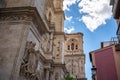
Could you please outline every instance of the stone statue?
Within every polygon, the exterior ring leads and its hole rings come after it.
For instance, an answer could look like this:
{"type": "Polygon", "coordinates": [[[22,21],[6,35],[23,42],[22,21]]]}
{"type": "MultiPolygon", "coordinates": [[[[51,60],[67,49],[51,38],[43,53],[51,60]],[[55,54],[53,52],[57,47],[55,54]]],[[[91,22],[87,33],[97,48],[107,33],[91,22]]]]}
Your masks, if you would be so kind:
{"type": "Polygon", "coordinates": [[[36,75],[36,71],[38,62],[37,58],[37,54],[34,48],[35,48],[35,43],[31,42],[27,42],[25,52],[23,58],[23,60],[21,64],[20,73],[21,75],[27,77],[25,78],[30,78],[30,80],[34,80],[34,79],[36,75]]]}

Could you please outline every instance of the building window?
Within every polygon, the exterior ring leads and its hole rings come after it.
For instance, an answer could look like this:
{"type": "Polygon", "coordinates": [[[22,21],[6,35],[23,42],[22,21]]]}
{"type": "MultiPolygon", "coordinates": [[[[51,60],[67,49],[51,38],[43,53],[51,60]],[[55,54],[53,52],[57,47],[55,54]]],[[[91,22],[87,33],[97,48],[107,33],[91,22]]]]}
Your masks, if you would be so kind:
{"type": "Polygon", "coordinates": [[[72,43],[71,46],[71,50],[74,50],[74,43],[72,43]]]}
{"type": "Polygon", "coordinates": [[[70,50],[70,45],[68,45],[68,50],[70,50]]]}
{"type": "Polygon", "coordinates": [[[71,50],[69,51],[73,50],[72,51],[78,50],[78,43],[76,39],[70,39],[67,44],[67,48],[66,46],[67,50],[71,50]]]}

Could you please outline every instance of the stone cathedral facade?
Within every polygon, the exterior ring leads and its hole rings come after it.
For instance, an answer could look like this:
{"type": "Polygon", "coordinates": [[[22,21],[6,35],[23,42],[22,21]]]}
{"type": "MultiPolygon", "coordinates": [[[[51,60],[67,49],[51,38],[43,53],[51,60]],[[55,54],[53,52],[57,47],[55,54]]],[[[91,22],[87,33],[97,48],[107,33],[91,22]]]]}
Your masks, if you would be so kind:
{"type": "Polygon", "coordinates": [[[0,0],[0,51],[0,80],[64,80],[64,76],[66,73],[66,69],[64,63],[63,45],[64,43],[64,13],[62,9],[63,5],[63,0],[0,0]]]}
{"type": "Polygon", "coordinates": [[[72,34],[66,34],[65,37],[66,35],[65,44],[65,50],[64,48],[65,52],[64,51],[65,58],[65,62],[67,70],[69,73],[71,75],[76,78],[78,79],[76,80],[87,80],[85,76],[85,55],[83,49],[83,34],[81,33],[74,33],[72,34]]]}
{"type": "MultiPolygon", "coordinates": [[[[63,5],[63,0],[0,0],[0,80],[64,80],[64,77],[67,72],[66,65],[65,67],[64,50],[65,41],[64,24],[64,13],[62,9],[63,5]]],[[[80,75],[83,77],[84,75],[85,74],[80,75]]],[[[84,67],[82,70],[84,71],[84,67]]],[[[84,64],[84,59],[83,62],[84,64]]]]}

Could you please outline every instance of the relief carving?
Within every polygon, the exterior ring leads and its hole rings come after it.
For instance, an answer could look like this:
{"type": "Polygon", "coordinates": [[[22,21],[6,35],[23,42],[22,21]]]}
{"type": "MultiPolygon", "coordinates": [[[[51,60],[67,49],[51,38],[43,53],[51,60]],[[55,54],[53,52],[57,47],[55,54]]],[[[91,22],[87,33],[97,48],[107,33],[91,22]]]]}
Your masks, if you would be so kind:
{"type": "Polygon", "coordinates": [[[20,75],[26,77],[26,78],[30,78],[30,80],[34,80],[36,77],[36,73],[38,62],[37,53],[34,48],[35,48],[35,43],[29,42],[27,42],[25,52],[23,58],[23,60],[21,64],[20,71],[20,75]]]}
{"type": "Polygon", "coordinates": [[[0,20],[1,21],[11,21],[20,20],[24,20],[28,21],[32,20],[32,17],[28,15],[1,15],[0,20]]]}
{"type": "Polygon", "coordinates": [[[42,35],[41,43],[41,47],[44,52],[51,52],[52,50],[52,42],[53,38],[52,40],[52,34],[48,33],[46,33],[42,35]]]}
{"type": "Polygon", "coordinates": [[[62,42],[58,40],[56,43],[53,44],[55,44],[54,49],[54,50],[56,54],[55,53],[55,58],[60,58],[62,54],[63,44],[62,42]]]}

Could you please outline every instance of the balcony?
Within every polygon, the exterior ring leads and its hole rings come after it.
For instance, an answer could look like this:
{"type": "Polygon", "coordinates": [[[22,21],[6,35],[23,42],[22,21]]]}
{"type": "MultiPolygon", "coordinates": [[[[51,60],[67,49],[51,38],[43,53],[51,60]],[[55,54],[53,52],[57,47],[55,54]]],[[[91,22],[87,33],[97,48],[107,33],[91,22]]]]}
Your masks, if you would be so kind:
{"type": "Polygon", "coordinates": [[[118,44],[115,45],[116,49],[116,51],[120,51],[120,33],[118,36],[118,44]]]}
{"type": "Polygon", "coordinates": [[[120,51],[120,36],[118,34],[118,37],[116,37],[112,38],[113,43],[114,41],[116,51],[120,51]]]}
{"type": "Polygon", "coordinates": [[[120,51],[120,43],[115,45],[116,51],[120,51]]]}

